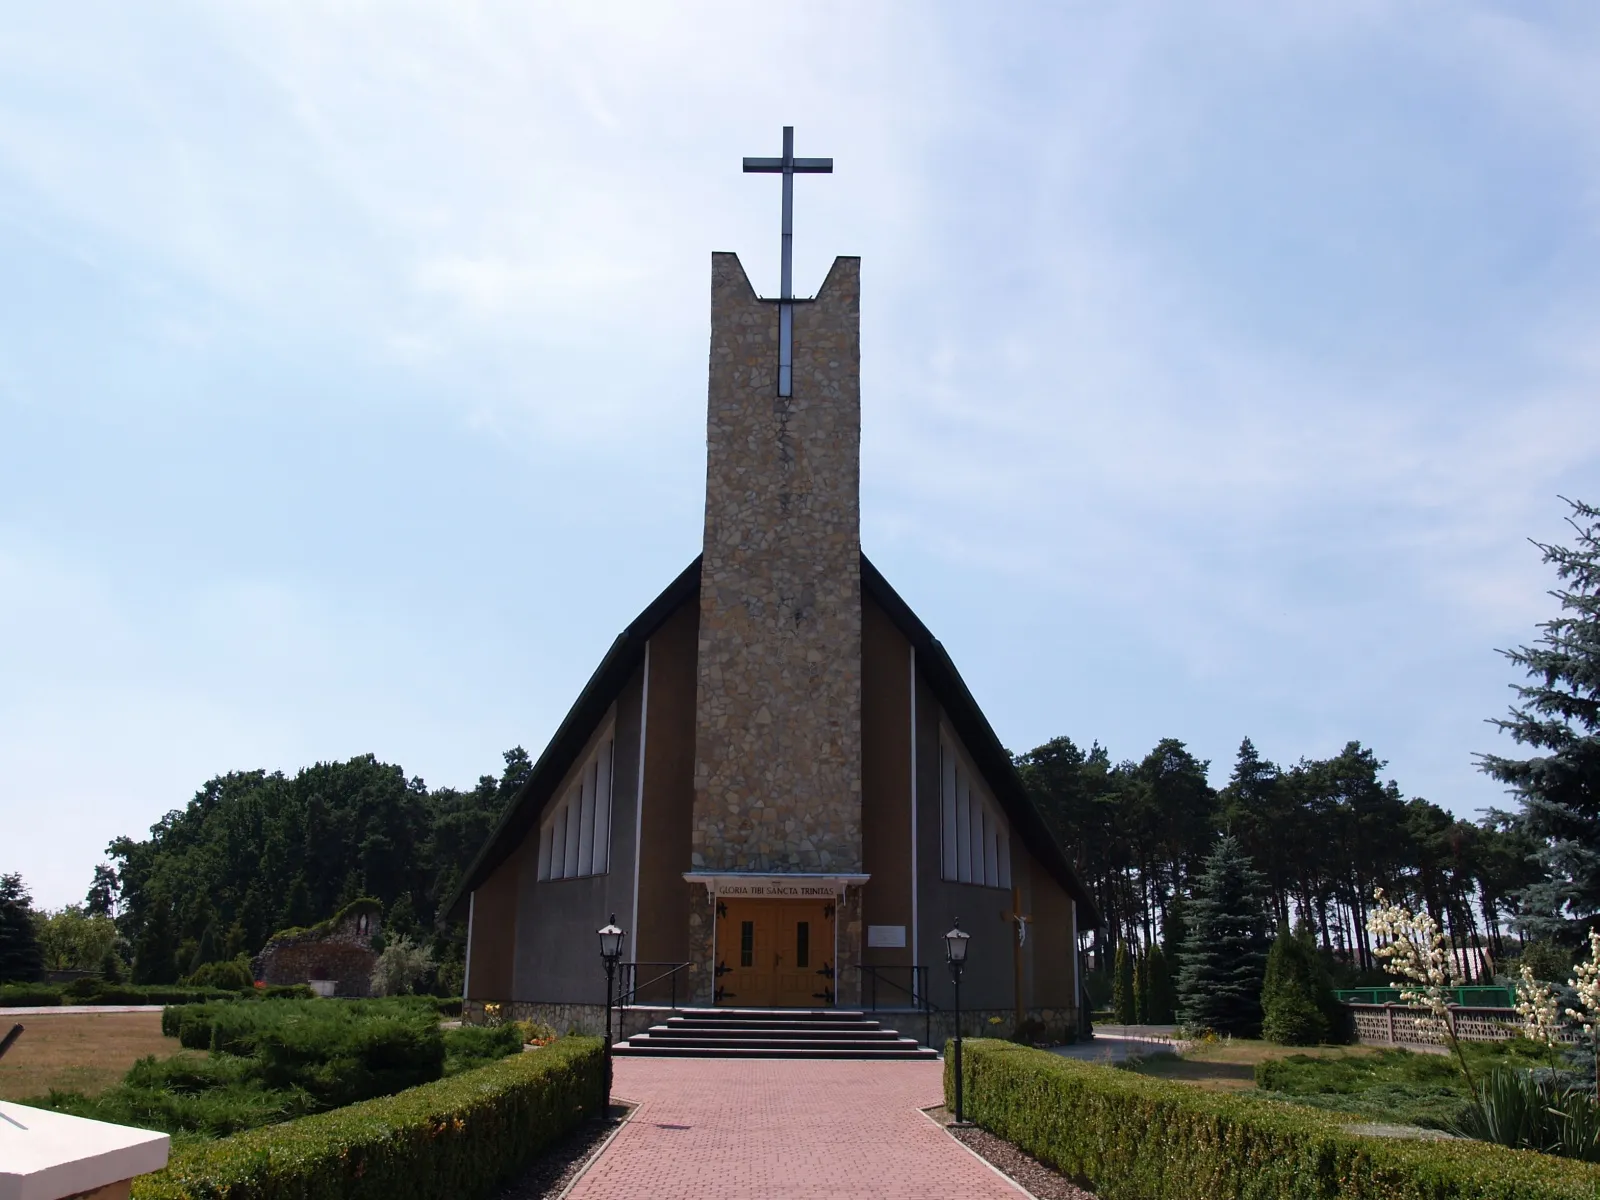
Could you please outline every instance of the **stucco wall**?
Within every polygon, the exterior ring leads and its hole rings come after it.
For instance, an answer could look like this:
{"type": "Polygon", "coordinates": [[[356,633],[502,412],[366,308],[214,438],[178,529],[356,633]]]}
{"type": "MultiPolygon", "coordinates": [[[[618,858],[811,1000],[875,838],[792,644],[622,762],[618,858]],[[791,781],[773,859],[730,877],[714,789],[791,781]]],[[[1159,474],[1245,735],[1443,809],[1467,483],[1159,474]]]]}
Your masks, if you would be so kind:
{"type": "MultiPolygon", "coordinates": [[[[911,707],[910,646],[877,603],[864,597],[862,656],[863,770],[862,817],[864,870],[872,876],[864,889],[865,925],[904,926],[908,935],[904,948],[863,947],[863,963],[884,968],[884,979],[902,987],[910,986],[909,973],[896,969],[912,963],[911,784],[911,707]]],[[[880,997],[886,1001],[900,994],[880,984],[880,997]]]]}
{"type": "MultiPolygon", "coordinates": [[[[631,921],[638,769],[639,706],[642,693],[642,667],[623,689],[614,708],[612,773],[611,850],[607,873],[559,880],[537,880],[538,825],[533,828],[513,857],[521,862],[515,943],[515,967],[509,999],[565,1003],[604,1003],[604,978],[596,932],[614,914],[624,927],[631,921]]],[[[555,789],[546,809],[560,802],[571,784],[570,778],[555,789]]],[[[574,771],[579,770],[590,754],[587,748],[578,758],[574,771]]]]}
{"type": "MultiPolygon", "coordinates": [[[[650,640],[649,659],[650,696],[646,721],[645,801],[644,805],[638,931],[628,956],[641,961],[678,962],[688,961],[691,888],[681,876],[690,869],[690,833],[693,816],[696,670],[696,647],[699,613],[697,601],[690,601],[669,619],[650,640]]],[[[660,970],[652,970],[641,976],[641,982],[660,970]]],[[[680,991],[690,982],[679,978],[680,991]]],[[[640,999],[655,998],[647,991],[640,999]]],[[[666,996],[666,984],[657,989],[666,996]]]]}

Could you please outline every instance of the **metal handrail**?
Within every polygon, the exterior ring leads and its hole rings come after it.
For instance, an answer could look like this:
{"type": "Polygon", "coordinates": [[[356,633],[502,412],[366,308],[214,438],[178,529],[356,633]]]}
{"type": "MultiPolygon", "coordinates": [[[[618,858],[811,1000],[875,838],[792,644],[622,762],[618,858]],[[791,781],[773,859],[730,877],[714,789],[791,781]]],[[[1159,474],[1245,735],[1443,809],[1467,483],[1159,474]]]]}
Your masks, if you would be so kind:
{"type": "Polygon", "coordinates": [[[878,1008],[878,984],[881,982],[910,999],[912,1008],[923,1013],[925,1024],[924,1045],[931,1046],[931,1013],[942,1010],[929,999],[926,966],[896,966],[882,967],[857,964],[857,970],[861,971],[865,1006],[874,1012],[878,1008]],[[909,988],[883,975],[884,971],[908,971],[910,984],[909,988]]]}
{"type": "Polygon", "coordinates": [[[619,969],[622,973],[617,1002],[619,1007],[636,1002],[641,989],[648,988],[664,980],[671,980],[671,998],[669,1008],[678,1009],[677,988],[678,974],[690,966],[690,962],[648,961],[618,963],[619,969]],[[640,967],[669,969],[641,983],[637,980],[640,967]]]}

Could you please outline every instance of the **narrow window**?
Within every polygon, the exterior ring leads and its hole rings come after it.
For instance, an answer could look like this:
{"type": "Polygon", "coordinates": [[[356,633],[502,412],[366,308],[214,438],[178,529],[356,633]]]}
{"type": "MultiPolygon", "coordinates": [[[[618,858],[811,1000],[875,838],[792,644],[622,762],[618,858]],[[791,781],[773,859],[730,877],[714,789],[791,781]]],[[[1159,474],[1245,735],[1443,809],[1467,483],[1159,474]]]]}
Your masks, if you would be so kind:
{"type": "Polygon", "coordinates": [[[754,925],[753,921],[743,921],[741,925],[740,942],[740,966],[747,968],[753,966],[753,933],[754,925]]]}
{"type": "Polygon", "coordinates": [[[593,874],[593,843],[596,790],[596,764],[591,761],[582,775],[577,875],[584,876],[593,874]]]}
{"type": "Polygon", "coordinates": [[[797,923],[796,940],[796,966],[802,968],[809,967],[809,922],[803,921],[797,923]]]}

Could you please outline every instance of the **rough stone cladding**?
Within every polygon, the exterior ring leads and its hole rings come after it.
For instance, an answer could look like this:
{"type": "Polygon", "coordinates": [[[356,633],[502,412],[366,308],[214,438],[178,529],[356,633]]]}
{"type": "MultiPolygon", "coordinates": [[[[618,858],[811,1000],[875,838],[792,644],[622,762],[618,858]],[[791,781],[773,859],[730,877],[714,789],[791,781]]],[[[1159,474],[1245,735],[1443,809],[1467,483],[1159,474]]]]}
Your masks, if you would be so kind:
{"type": "Polygon", "coordinates": [[[326,929],[318,928],[274,936],[252,962],[252,973],[256,979],[270,985],[300,984],[316,980],[330,980],[336,983],[335,995],[365,998],[371,991],[370,978],[379,956],[371,947],[371,937],[380,931],[381,922],[376,914],[364,912],[345,916],[326,929]]]}
{"type": "Polygon", "coordinates": [[[694,870],[855,873],[861,869],[861,627],[859,519],[859,259],[837,258],[815,301],[793,305],[793,396],[777,396],[779,305],[757,299],[736,255],[713,256],[706,513],[699,626],[692,860],[694,870]]]}

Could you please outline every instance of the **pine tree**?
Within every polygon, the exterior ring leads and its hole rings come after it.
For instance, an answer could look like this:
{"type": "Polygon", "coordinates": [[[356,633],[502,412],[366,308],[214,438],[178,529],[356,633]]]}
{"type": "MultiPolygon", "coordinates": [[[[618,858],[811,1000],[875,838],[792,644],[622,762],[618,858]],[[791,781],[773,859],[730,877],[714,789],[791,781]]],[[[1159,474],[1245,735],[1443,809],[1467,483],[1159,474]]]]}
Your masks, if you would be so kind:
{"type": "Polygon", "coordinates": [[[1135,1023],[1136,1007],[1134,988],[1133,962],[1125,942],[1118,942],[1114,967],[1112,1008],[1115,1021],[1123,1025],[1135,1023]]]}
{"type": "Polygon", "coordinates": [[[20,874],[0,875],[0,982],[36,982],[44,977],[43,959],[33,918],[32,901],[20,874]]]}
{"type": "Polygon", "coordinates": [[[1184,1025],[1242,1036],[1256,1036],[1261,1025],[1261,993],[1267,953],[1268,922],[1266,884],[1234,837],[1223,836],[1205,862],[1203,871],[1193,887],[1187,914],[1189,925],[1178,980],[1178,1018],[1184,1025]]]}
{"type": "Polygon", "coordinates": [[[1500,652],[1525,671],[1532,683],[1514,686],[1519,702],[1506,718],[1491,722],[1519,743],[1541,752],[1522,760],[1481,754],[1480,769],[1509,786],[1522,810],[1508,819],[1512,827],[1535,839],[1545,877],[1517,892],[1518,924],[1526,935],[1575,943],[1600,911],[1600,509],[1568,500],[1573,512],[1567,519],[1577,535],[1575,547],[1537,544],[1546,564],[1552,564],[1562,585],[1554,593],[1563,614],[1539,626],[1544,633],[1537,646],[1500,652]]]}

